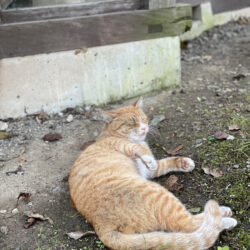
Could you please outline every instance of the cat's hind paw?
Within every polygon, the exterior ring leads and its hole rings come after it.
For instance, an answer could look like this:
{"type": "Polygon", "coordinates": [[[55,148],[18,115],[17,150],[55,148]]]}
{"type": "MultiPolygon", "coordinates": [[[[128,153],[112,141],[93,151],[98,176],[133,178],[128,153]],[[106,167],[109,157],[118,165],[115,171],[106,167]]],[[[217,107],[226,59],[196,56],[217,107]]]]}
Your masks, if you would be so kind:
{"type": "Polygon", "coordinates": [[[154,171],[157,170],[158,166],[157,162],[154,158],[154,157],[148,155],[144,155],[140,157],[142,158],[141,159],[143,162],[149,169],[150,170],[154,171]]]}
{"type": "Polygon", "coordinates": [[[193,160],[190,158],[186,157],[182,157],[180,160],[180,170],[184,172],[190,172],[195,168],[195,164],[193,160]]]}
{"type": "Polygon", "coordinates": [[[220,206],[219,209],[223,217],[231,217],[232,215],[232,211],[230,207],[224,206],[220,206]]]}

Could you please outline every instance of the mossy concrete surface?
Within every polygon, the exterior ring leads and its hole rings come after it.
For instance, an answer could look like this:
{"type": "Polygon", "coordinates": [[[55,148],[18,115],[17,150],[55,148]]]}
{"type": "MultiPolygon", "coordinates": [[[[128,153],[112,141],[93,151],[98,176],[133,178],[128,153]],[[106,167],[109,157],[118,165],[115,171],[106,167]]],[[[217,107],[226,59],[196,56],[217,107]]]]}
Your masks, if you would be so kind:
{"type": "Polygon", "coordinates": [[[217,14],[213,14],[212,7],[210,2],[205,2],[207,3],[203,3],[198,6],[193,8],[193,22],[191,30],[181,35],[180,36],[182,41],[185,41],[194,39],[194,38],[199,36],[203,32],[215,26],[222,25],[233,20],[235,20],[240,17],[250,17],[250,7],[239,10],[221,13],[217,14]]]}
{"type": "Polygon", "coordinates": [[[163,89],[175,85],[180,85],[181,79],[179,37],[168,37],[162,38],[93,48],[47,54],[5,59],[0,60],[0,119],[13,118],[43,110],[48,113],[53,113],[58,112],[68,107],[74,107],[78,105],[98,105],[140,95],[155,90],[163,89]]]}

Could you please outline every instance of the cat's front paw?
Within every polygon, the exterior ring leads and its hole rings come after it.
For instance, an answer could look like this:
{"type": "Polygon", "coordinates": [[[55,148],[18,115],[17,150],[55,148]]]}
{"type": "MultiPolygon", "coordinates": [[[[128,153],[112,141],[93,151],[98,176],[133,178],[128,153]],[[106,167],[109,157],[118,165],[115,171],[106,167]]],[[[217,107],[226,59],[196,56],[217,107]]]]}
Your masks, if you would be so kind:
{"type": "Polygon", "coordinates": [[[154,158],[154,157],[148,155],[145,155],[141,156],[141,159],[146,166],[151,170],[153,171],[157,170],[158,166],[157,162],[154,158]]]}
{"type": "Polygon", "coordinates": [[[193,160],[187,157],[180,157],[178,160],[178,165],[180,166],[178,166],[180,170],[186,172],[190,172],[195,168],[195,164],[193,160]]]}
{"type": "Polygon", "coordinates": [[[237,224],[237,220],[233,219],[235,218],[223,217],[222,220],[222,230],[230,230],[234,228],[237,224]]]}
{"type": "Polygon", "coordinates": [[[223,217],[231,217],[232,215],[232,211],[230,207],[222,206],[219,207],[221,213],[223,217]]]}

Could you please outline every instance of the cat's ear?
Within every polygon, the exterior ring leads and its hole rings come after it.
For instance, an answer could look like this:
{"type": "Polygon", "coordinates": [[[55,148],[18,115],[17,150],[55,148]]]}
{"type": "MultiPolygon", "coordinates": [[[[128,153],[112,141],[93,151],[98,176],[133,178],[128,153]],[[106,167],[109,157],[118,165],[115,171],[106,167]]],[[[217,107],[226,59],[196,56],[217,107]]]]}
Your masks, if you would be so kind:
{"type": "Polygon", "coordinates": [[[143,97],[142,96],[138,98],[133,104],[133,106],[137,107],[138,108],[142,108],[143,106],[143,97]]]}
{"type": "Polygon", "coordinates": [[[110,123],[115,117],[116,115],[113,113],[115,112],[109,111],[100,110],[100,112],[102,120],[106,122],[106,123],[110,123]]]}

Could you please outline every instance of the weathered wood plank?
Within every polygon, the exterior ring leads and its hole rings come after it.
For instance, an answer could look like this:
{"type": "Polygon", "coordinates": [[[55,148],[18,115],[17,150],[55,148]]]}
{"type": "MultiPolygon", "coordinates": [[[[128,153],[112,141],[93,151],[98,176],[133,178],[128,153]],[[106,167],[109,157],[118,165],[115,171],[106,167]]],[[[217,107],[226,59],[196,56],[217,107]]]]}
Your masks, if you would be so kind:
{"type": "Polygon", "coordinates": [[[190,6],[185,5],[172,8],[153,10],[141,10],[100,15],[70,19],[36,22],[17,24],[12,24],[0,25],[0,58],[14,57],[53,52],[71,50],[87,47],[91,47],[112,44],[149,39],[158,37],[173,36],[179,35],[191,27],[191,21],[192,11],[190,6]]]}
{"type": "Polygon", "coordinates": [[[0,13],[0,18],[2,23],[8,23],[29,21],[44,20],[71,17],[83,16],[100,14],[123,11],[143,9],[147,4],[148,0],[107,0],[109,1],[90,2],[75,4],[58,5],[41,7],[22,8],[14,9],[2,10],[0,13]]]}

